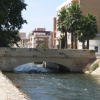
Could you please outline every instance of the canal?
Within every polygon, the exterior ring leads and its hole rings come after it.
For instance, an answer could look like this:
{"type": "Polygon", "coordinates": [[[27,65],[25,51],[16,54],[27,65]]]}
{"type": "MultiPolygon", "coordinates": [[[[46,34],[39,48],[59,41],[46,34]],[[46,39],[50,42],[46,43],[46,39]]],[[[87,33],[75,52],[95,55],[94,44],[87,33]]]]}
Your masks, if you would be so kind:
{"type": "Polygon", "coordinates": [[[4,73],[7,77],[15,83],[21,84],[20,85],[20,89],[26,92],[31,99],[32,100],[99,100],[100,98],[100,76],[94,76],[83,74],[67,73],[69,74],[63,73],[55,73],[57,74],[51,73],[30,73],[32,74],[23,73],[19,74],[15,73],[4,73]]]}

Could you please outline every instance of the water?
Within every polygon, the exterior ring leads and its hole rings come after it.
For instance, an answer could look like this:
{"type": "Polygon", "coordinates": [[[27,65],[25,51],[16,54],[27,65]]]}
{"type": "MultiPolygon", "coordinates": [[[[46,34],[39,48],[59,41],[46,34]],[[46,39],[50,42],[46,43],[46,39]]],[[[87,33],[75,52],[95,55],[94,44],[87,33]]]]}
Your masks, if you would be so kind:
{"type": "Polygon", "coordinates": [[[48,74],[39,74],[41,73],[35,74],[34,73],[28,74],[20,74],[8,73],[4,73],[6,76],[14,82],[16,83],[16,82],[20,84],[22,90],[26,91],[26,92],[32,100],[100,100],[100,77],[98,76],[94,76],[82,74],[63,74],[59,73],[55,74],[50,73],[48,74]]]}

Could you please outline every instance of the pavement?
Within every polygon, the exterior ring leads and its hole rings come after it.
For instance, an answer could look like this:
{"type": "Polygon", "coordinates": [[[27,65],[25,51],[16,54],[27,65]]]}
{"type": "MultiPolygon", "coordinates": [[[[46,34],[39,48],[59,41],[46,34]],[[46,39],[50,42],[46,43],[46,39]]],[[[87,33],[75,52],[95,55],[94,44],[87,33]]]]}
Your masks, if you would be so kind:
{"type": "Polygon", "coordinates": [[[0,100],[7,100],[7,95],[3,89],[2,88],[1,86],[0,89],[0,100]]]}
{"type": "Polygon", "coordinates": [[[16,88],[10,80],[5,76],[5,74],[4,76],[0,70],[0,100],[31,100],[17,88],[16,88]]]}

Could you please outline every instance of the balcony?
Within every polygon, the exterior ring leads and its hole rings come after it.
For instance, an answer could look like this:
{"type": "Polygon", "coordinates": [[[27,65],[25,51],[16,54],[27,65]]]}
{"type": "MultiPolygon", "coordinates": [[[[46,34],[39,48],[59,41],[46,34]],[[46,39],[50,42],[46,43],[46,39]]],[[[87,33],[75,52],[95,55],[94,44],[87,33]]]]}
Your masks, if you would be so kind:
{"type": "Polygon", "coordinates": [[[72,4],[78,4],[79,2],[79,0],[72,0],[72,4]]]}
{"type": "Polygon", "coordinates": [[[63,10],[67,7],[64,6],[60,9],[63,10]]]}

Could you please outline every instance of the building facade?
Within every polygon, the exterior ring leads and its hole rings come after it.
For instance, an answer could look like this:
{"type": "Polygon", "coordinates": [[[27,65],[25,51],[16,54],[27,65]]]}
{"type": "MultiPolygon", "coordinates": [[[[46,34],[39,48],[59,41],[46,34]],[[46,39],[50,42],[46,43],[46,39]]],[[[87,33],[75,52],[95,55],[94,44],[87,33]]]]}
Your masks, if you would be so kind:
{"type": "Polygon", "coordinates": [[[50,31],[46,31],[45,28],[36,28],[38,29],[34,29],[34,31],[30,32],[29,35],[29,40],[30,38],[29,44],[30,46],[28,47],[33,48],[52,48],[53,46],[53,33],[50,31]]]}
{"type": "Polygon", "coordinates": [[[53,46],[56,47],[56,17],[54,17],[53,22],[53,46]]]}
{"type": "Polygon", "coordinates": [[[26,38],[26,33],[24,32],[19,32],[19,36],[21,40],[21,41],[18,42],[18,46],[14,44],[13,47],[14,48],[28,48],[29,47],[28,44],[29,39],[26,38]]]}
{"type": "Polygon", "coordinates": [[[94,15],[98,18],[97,19],[98,30],[100,34],[100,0],[66,0],[66,1],[59,6],[58,6],[56,10],[58,15],[60,11],[64,9],[68,9],[66,8],[70,7],[70,5],[74,4],[72,3],[79,4],[80,5],[83,12],[83,15],[85,15],[89,13],[94,15]]]}

